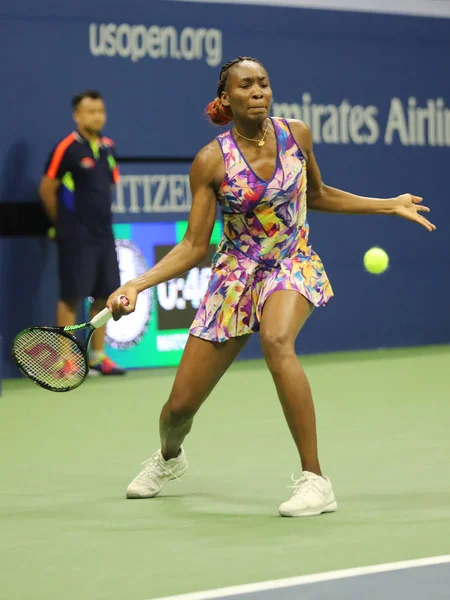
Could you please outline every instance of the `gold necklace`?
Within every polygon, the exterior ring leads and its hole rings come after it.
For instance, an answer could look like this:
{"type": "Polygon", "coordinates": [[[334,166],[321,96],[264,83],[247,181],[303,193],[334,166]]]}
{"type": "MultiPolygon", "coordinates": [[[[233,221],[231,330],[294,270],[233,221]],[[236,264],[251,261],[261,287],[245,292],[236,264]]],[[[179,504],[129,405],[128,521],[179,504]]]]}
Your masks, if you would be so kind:
{"type": "Polygon", "coordinates": [[[248,138],[239,133],[236,127],[237,126],[234,126],[235,130],[238,135],[239,136],[246,140],[254,142],[258,142],[258,146],[262,147],[265,143],[265,139],[267,132],[269,128],[269,123],[266,128],[263,136],[260,140],[248,138]]]}

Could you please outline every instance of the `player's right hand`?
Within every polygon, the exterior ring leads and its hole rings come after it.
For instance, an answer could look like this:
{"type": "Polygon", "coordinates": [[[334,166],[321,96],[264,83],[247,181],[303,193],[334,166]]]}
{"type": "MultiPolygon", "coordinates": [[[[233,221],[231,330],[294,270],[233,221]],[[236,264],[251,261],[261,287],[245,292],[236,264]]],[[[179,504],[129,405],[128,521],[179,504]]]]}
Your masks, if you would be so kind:
{"type": "Polygon", "coordinates": [[[132,313],[135,309],[138,293],[136,286],[129,282],[119,288],[110,295],[106,303],[106,305],[112,314],[115,321],[119,320],[121,317],[132,313]]]}

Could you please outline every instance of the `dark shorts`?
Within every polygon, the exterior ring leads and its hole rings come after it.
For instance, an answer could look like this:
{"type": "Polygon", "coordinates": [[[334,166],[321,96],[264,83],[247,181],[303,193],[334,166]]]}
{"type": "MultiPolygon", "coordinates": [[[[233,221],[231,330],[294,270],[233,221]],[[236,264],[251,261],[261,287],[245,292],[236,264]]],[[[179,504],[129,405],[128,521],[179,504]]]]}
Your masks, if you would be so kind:
{"type": "Polygon", "coordinates": [[[104,239],[92,240],[58,240],[58,261],[60,292],[60,299],[65,300],[80,300],[89,297],[106,299],[116,289],[120,286],[120,276],[114,239],[109,237],[104,239]]]}

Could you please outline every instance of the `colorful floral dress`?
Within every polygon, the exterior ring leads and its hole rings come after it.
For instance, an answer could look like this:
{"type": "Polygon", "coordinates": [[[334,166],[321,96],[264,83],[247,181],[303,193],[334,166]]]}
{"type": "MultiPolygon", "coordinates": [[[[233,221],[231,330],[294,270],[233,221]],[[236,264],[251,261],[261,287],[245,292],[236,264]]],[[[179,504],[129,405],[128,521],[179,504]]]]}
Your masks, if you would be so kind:
{"type": "Polygon", "coordinates": [[[240,151],[231,130],[219,135],[217,139],[223,154],[226,174],[218,192],[218,199],[223,215],[224,233],[213,260],[209,285],[190,330],[190,334],[207,340],[223,342],[231,338],[258,331],[264,304],[271,293],[280,290],[295,290],[316,306],[325,305],[334,294],[321,261],[308,242],[309,227],[307,221],[306,189],[307,185],[306,161],[286,121],[280,118],[271,118],[277,141],[277,160],[274,174],[270,181],[263,180],[254,173],[240,151]]]}

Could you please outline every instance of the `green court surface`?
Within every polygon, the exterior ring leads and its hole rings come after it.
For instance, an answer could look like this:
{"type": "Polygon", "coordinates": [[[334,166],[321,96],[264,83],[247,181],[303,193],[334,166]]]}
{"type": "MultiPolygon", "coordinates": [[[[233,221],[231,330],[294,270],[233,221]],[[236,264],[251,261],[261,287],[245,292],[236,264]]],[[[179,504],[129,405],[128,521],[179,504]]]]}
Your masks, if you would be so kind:
{"type": "Polygon", "coordinates": [[[185,446],[191,467],[182,481],[170,483],[157,500],[126,501],[124,488],[140,469],[140,463],[158,448],[157,421],[161,406],[170,391],[174,370],[135,371],[120,379],[92,378],[75,391],[65,394],[48,393],[26,380],[6,381],[0,403],[0,600],[144,600],[181,593],[381,563],[450,554],[450,488],[448,463],[450,454],[450,346],[411,349],[317,356],[302,359],[312,385],[318,418],[320,451],[323,468],[333,481],[339,505],[338,513],[310,519],[283,519],[277,516],[277,506],[289,497],[290,473],[300,474],[298,459],[266,368],[261,361],[235,363],[200,412],[185,446]]]}

